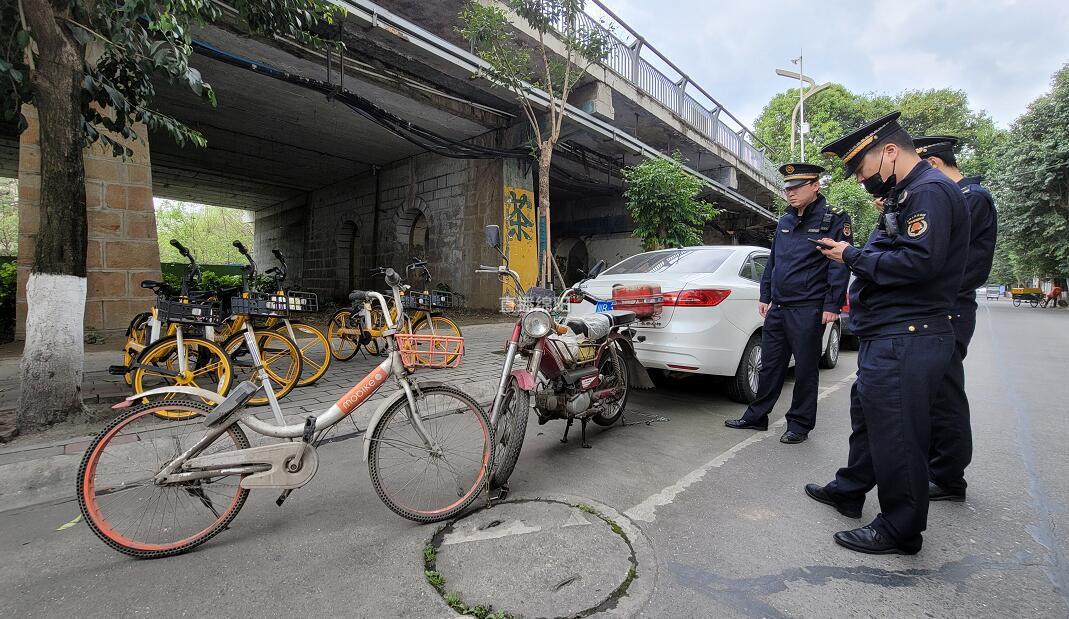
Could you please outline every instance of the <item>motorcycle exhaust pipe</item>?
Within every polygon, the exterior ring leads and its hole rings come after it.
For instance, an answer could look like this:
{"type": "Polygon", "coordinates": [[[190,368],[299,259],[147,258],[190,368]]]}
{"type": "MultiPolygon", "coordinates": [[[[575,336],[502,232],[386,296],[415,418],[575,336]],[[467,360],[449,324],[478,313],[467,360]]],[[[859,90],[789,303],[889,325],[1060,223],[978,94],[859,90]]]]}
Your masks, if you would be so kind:
{"type": "Polygon", "coordinates": [[[594,392],[592,395],[594,401],[616,397],[623,393],[623,387],[614,387],[594,392]]]}

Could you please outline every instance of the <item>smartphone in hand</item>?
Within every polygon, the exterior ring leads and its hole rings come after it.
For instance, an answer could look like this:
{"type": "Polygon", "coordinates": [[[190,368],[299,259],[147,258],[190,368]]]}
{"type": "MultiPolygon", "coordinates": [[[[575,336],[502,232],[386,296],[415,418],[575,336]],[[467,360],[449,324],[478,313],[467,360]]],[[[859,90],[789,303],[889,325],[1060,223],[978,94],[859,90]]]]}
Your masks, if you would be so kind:
{"type": "Polygon", "coordinates": [[[833,248],[833,247],[824,243],[817,239],[808,238],[807,240],[815,245],[819,248],[828,250],[833,248]]]}

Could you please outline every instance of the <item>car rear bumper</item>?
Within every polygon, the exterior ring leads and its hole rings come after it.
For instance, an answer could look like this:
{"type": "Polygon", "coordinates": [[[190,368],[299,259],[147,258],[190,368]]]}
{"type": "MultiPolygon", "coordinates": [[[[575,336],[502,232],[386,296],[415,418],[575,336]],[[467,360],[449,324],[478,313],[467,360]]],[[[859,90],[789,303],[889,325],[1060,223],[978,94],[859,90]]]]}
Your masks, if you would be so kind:
{"type": "Polygon", "coordinates": [[[647,368],[715,375],[731,376],[736,373],[741,352],[749,337],[731,323],[707,312],[705,320],[685,317],[680,314],[688,311],[680,309],[668,326],[663,328],[636,328],[638,335],[647,338],[642,342],[635,341],[635,348],[639,361],[647,368]]]}

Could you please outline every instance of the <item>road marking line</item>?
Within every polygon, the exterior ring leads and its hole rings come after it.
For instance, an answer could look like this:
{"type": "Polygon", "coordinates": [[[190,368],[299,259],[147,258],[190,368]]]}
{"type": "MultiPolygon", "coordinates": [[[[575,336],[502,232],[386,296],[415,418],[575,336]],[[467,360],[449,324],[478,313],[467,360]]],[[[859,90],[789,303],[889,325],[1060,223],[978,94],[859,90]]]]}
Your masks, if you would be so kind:
{"type": "MultiPolygon", "coordinates": [[[[652,495],[637,505],[624,512],[629,519],[636,521],[654,522],[657,508],[672,503],[676,497],[697,481],[701,480],[710,469],[719,468],[741,451],[754,444],[773,436],[787,421],[782,418],[771,424],[768,431],[757,433],[733,446],[700,467],[688,473],[675,483],[652,495]]],[[[818,395],[818,401],[824,399],[848,384],[852,384],[855,377],[851,375],[824,389],[818,395]]]]}
{"type": "Polygon", "coordinates": [[[63,525],[56,529],[56,531],[63,531],[72,527],[81,521],[83,515],[79,515],[69,522],[63,525]]]}

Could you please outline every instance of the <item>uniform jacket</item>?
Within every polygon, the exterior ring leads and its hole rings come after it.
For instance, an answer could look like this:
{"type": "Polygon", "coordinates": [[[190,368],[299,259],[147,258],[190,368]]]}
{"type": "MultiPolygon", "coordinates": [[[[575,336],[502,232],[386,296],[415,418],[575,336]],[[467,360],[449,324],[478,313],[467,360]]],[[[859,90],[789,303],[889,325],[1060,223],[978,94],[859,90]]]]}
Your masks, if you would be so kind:
{"type": "Polygon", "coordinates": [[[975,290],[986,283],[991,271],[997,235],[997,214],[992,197],[988,190],[980,185],[982,178],[974,176],[961,179],[958,184],[962,191],[969,211],[971,236],[967,263],[957,301],[958,305],[975,305],[975,290]]]}
{"type": "Polygon", "coordinates": [[[875,337],[902,322],[948,316],[961,288],[970,240],[970,221],[964,193],[956,184],[922,160],[894,189],[898,226],[898,234],[890,235],[883,222],[874,230],[864,248],[848,247],[843,254],[844,261],[857,277],[850,289],[851,327],[858,337],[875,337]]]}
{"type": "Polygon", "coordinates": [[[844,304],[849,275],[849,271],[844,265],[827,260],[808,239],[818,239],[824,237],[852,242],[851,219],[843,209],[829,205],[824,196],[818,194],[817,199],[806,208],[800,218],[795,208],[789,206],[778,222],[769,259],[761,279],[760,302],[793,306],[821,306],[824,311],[838,313],[844,304]]]}

